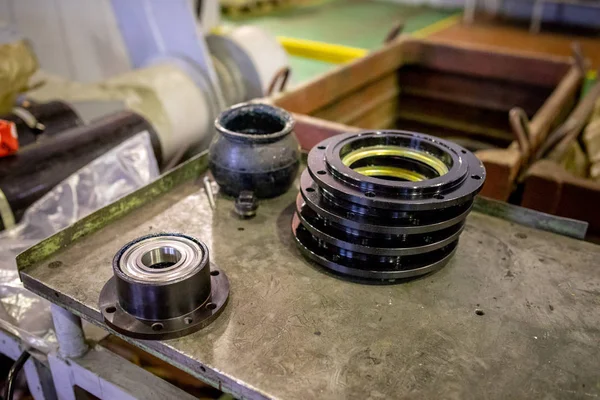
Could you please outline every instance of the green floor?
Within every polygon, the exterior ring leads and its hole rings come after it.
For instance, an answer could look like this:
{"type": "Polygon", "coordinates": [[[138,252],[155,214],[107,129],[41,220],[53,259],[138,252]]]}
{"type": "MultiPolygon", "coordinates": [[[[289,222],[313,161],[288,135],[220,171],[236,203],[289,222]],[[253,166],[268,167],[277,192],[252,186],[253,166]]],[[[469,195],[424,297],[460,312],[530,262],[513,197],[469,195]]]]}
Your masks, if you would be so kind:
{"type": "MultiPolygon", "coordinates": [[[[225,20],[226,24],[239,25],[250,24],[258,26],[276,35],[339,44],[358,48],[373,49],[380,47],[383,40],[391,28],[399,22],[404,22],[404,33],[410,33],[423,28],[454,14],[457,10],[439,10],[423,7],[415,7],[379,1],[351,0],[326,1],[321,5],[291,9],[274,13],[266,16],[232,20],[225,20]]],[[[296,84],[315,77],[335,67],[334,64],[297,57],[290,57],[290,63],[293,71],[292,81],[296,84]]]]}

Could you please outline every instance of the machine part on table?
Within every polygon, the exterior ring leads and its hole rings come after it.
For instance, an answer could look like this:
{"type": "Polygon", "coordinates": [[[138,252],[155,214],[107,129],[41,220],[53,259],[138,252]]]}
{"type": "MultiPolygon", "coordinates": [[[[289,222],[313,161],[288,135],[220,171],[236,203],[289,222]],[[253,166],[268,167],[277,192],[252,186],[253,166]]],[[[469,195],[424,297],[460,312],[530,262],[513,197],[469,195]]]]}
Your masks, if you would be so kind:
{"type": "Polygon", "coordinates": [[[471,209],[475,195],[481,190],[486,174],[483,164],[469,151],[451,142],[427,135],[402,131],[368,131],[357,134],[343,134],[324,140],[311,150],[308,156],[308,167],[302,174],[292,227],[297,244],[306,257],[337,273],[355,278],[387,281],[418,276],[438,270],[446,264],[455,252],[465,219],[471,209]]]}
{"type": "Polygon", "coordinates": [[[243,191],[252,191],[257,198],[268,198],[275,197],[287,191],[293,183],[299,169],[300,151],[298,142],[293,132],[294,121],[290,113],[282,109],[261,103],[243,103],[227,109],[215,120],[215,126],[219,136],[210,146],[210,167],[212,174],[225,194],[236,197],[243,191]]]}
{"type": "Polygon", "coordinates": [[[216,205],[214,195],[212,188],[211,182],[209,178],[210,177],[205,176],[203,179],[203,183],[206,194],[209,201],[209,204],[212,209],[216,209],[216,205]]]}
{"type": "Polygon", "coordinates": [[[161,152],[156,133],[151,125],[141,116],[126,110],[106,117],[87,125],[74,128],[46,140],[40,145],[26,147],[17,153],[0,159],[0,203],[8,204],[16,222],[20,220],[27,208],[62,181],[81,168],[134,135],[144,132],[149,133],[157,160],[160,160],[161,152]]]}
{"type": "Polygon", "coordinates": [[[82,120],[70,105],[61,101],[52,101],[41,103],[26,100],[12,109],[11,113],[0,116],[0,120],[5,120],[13,122],[16,126],[19,143],[20,148],[34,143],[39,140],[45,140],[54,135],[83,124],[82,120]]]}
{"type": "Polygon", "coordinates": [[[141,339],[166,339],[180,337],[196,331],[212,322],[222,311],[227,302],[229,293],[229,282],[225,274],[210,264],[208,247],[203,243],[186,235],[174,233],[162,233],[141,237],[127,244],[113,258],[113,276],[102,289],[99,304],[105,323],[116,331],[124,335],[141,339]]]}
{"type": "Polygon", "coordinates": [[[258,208],[258,201],[256,197],[253,192],[249,191],[242,191],[236,199],[235,202],[235,211],[238,216],[243,219],[251,218],[255,216],[258,208]]]}

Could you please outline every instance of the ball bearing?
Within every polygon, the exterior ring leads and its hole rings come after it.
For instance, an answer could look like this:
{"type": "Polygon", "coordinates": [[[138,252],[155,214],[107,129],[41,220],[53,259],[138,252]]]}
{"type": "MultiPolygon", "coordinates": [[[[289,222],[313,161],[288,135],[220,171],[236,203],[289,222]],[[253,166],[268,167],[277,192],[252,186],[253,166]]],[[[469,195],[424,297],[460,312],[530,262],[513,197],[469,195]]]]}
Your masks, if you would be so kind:
{"type": "Polygon", "coordinates": [[[189,236],[178,234],[159,234],[145,236],[126,244],[113,258],[113,276],[104,287],[100,296],[100,309],[107,324],[116,331],[125,335],[145,339],[163,339],[183,336],[199,329],[211,322],[223,309],[227,301],[229,292],[229,284],[225,274],[210,264],[208,248],[205,244],[189,236]]]}

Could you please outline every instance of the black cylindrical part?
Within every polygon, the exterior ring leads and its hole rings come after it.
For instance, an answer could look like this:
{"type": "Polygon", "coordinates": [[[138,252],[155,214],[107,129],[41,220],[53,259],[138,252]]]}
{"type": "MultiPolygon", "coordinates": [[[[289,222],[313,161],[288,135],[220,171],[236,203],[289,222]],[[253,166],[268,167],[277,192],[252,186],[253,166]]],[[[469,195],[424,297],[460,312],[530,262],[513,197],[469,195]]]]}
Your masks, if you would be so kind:
{"type": "Polygon", "coordinates": [[[160,234],[146,236],[129,243],[113,259],[113,267],[119,304],[124,311],[139,319],[152,320],[175,318],[192,312],[207,302],[211,294],[211,283],[209,253],[206,245],[188,236],[160,234]],[[156,260],[144,263],[144,256],[155,252],[159,254],[162,249],[168,249],[162,254],[178,255],[174,258],[161,258],[157,255],[156,260]],[[134,246],[146,246],[136,253],[134,246]],[[178,270],[183,272],[178,276],[178,270]]]}
{"type": "Polygon", "coordinates": [[[218,136],[210,147],[210,169],[221,190],[227,194],[236,197],[243,191],[253,192],[257,198],[266,198],[275,197],[287,191],[292,184],[298,172],[300,157],[300,148],[293,132],[294,122],[291,114],[282,109],[265,104],[255,103],[244,103],[230,108],[222,113],[215,122],[218,136]]]}
{"type": "Polygon", "coordinates": [[[70,105],[61,101],[52,101],[44,103],[38,103],[27,100],[14,108],[12,112],[1,116],[0,119],[10,121],[14,123],[17,131],[20,149],[35,143],[39,140],[46,140],[53,136],[75,127],[83,125],[83,122],[70,105]]]}

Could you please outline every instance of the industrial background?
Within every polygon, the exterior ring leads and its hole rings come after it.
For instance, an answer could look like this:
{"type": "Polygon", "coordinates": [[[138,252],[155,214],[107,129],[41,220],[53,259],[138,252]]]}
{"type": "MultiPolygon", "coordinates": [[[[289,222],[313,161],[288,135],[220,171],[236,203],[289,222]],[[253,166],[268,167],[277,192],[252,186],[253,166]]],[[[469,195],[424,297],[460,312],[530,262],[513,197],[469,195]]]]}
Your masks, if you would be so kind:
{"type": "Polygon", "coordinates": [[[0,381],[1,399],[329,399],[432,398],[475,399],[575,399],[600,397],[600,81],[600,0],[0,0],[0,381]]]}

